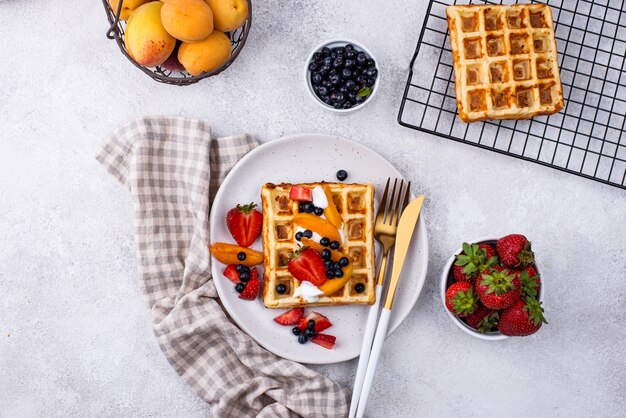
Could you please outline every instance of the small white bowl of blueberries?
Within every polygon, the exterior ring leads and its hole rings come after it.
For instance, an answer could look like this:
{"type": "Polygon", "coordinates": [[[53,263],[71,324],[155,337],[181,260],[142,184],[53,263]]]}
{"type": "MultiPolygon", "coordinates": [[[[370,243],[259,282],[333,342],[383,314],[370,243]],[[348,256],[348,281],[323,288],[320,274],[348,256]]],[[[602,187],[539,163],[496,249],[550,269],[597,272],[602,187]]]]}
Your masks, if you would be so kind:
{"type": "Polygon", "coordinates": [[[375,58],[367,48],[351,40],[342,40],[336,39],[325,42],[314,49],[310,54],[307,60],[304,73],[307,90],[314,101],[323,108],[335,113],[345,114],[360,109],[372,100],[379,87],[379,74],[375,58]]]}

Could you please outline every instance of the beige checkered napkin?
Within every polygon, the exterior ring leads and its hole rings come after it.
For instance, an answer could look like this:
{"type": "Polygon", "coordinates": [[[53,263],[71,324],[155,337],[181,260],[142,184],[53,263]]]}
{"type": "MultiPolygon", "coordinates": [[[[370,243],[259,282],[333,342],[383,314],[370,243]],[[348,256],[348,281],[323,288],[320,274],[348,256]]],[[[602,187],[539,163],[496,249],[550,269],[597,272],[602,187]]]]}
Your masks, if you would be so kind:
{"type": "Polygon", "coordinates": [[[211,140],[210,127],[201,121],[182,118],[144,118],[122,128],[109,138],[97,158],[112,175],[130,189],[134,200],[135,216],[135,231],[141,288],[152,309],[154,332],[165,355],[174,368],[210,405],[214,417],[288,417],[300,415],[308,417],[341,417],[347,414],[348,393],[337,384],[300,364],[279,358],[263,349],[228,320],[219,304],[215,287],[212,281],[207,247],[209,206],[216,190],[230,168],[245,154],[257,145],[256,141],[246,135],[211,140]]]}

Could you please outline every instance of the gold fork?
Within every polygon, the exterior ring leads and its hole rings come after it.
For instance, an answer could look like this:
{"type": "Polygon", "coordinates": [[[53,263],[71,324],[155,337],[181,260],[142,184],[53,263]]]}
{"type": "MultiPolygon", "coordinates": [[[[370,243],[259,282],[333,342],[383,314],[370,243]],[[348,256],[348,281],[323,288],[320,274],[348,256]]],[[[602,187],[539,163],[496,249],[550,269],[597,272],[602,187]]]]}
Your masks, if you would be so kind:
{"type": "Polygon", "coordinates": [[[349,418],[353,418],[356,414],[360,395],[363,385],[371,348],[376,328],[381,296],[386,270],[389,250],[394,246],[400,215],[408,203],[410,195],[410,182],[407,182],[403,198],[403,190],[404,180],[401,179],[397,195],[398,178],[394,179],[393,188],[389,197],[390,178],[388,178],[376,217],[374,229],[374,236],[383,248],[376,286],[376,299],[374,304],[370,307],[356,375],[350,409],[349,418]]]}

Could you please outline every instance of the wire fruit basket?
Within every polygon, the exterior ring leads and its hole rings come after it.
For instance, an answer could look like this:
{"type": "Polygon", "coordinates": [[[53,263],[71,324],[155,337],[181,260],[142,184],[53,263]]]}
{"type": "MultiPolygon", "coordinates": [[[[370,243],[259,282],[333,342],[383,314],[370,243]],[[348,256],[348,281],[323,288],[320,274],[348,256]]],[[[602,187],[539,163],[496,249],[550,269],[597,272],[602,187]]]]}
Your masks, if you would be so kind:
{"type": "Polygon", "coordinates": [[[158,82],[174,85],[183,86],[193,84],[203,79],[217,75],[228,68],[238,57],[246,42],[252,21],[252,0],[248,0],[248,17],[243,25],[238,29],[234,31],[226,33],[232,44],[232,52],[230,58],[221,66],[210,72],[206,72],[196,76],[191,75],[185,71],[172,71],[162,66],[150,67],[143,66],[135,62],[131,57],[125,45],[124,38],[126,23],[119,18],[123,3],[123,0],[119,2],[117,10],[112,10],[108,0],[102,0],[110,26],[106,34],[107,38],[115,40],[121,52],[133,65],[158,82]]]}
{"type": "Polygon", "coordinates": [[[548,4],[552,9],[565,107],[560,113],[526,120],[491,120],[466,124],[459,119],[457,111],[452,60],[445,9],[450,4],[503,4],[528,3],[519,1],[458,0],[431,0],[413,58],[398,117],[398,121],[401,125],[457,141],[529,161],[621,188],[626,190],[626,12],[623,0],[551,0],[530,2],[548,4]]]}

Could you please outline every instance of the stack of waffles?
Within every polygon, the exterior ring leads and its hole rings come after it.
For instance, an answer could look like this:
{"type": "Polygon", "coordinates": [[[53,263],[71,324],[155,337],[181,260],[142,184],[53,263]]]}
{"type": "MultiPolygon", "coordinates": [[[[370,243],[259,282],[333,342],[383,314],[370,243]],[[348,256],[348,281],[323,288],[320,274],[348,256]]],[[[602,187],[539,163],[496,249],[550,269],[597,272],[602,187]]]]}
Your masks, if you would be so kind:
{"type": "Polygon", "coordinates": [[[525,119],[538,115],[546,115],[558,112],[563,106],[563,96],[557,61],[557,52],[551,11],[549,6],[541,4],[518,4],[509,6],[487,5],[448,6],[446,10],[453,58],[456,98],[459,116],[462,121],[469,122],[487,119],[525,119]]]}
{"type": "Polygon", "coordinates": [[[342,218],[342,226],[339,233],[343,239],[339,251],[348,257],[352,265],[351,275],[343,287],[332,294],[320,296],[316,302],[309,302],[301,297],[294,296],[295,291],[301,283],[288,272],[289,257],[293,251],[298,249],[301,244],[295,237],[298,227],[293,221],[295,216],[299,214],[299,203],[289,197],[292,184],[274,184],[268,183],[263,186],[261,194],[263,213],[264,290],[264,304],[269,308],[287,308],[310,306],[361,304],[372,304],[375,300],[375,262],[373,229],[374,225],[374,187],[369,184],[309,183],[296,185],[313,189],[317,186],[329,187],[333,202],[342,218]],[[287,290],[280,295],[275,289],[281,283],[287,290]],[[356,289],[363,289],[360,293],[356,289]]]}

